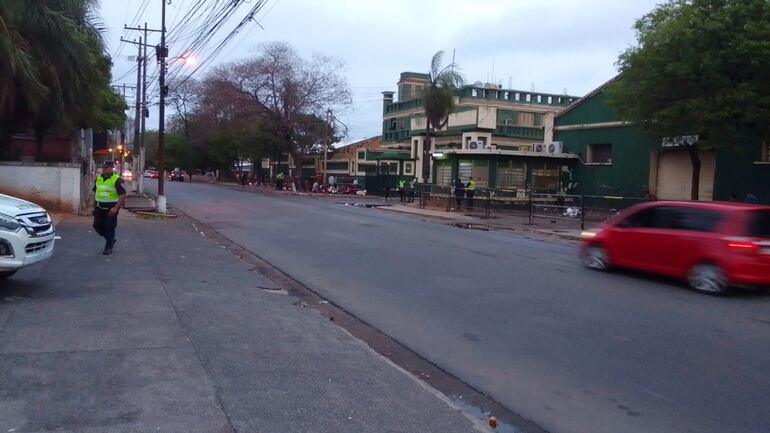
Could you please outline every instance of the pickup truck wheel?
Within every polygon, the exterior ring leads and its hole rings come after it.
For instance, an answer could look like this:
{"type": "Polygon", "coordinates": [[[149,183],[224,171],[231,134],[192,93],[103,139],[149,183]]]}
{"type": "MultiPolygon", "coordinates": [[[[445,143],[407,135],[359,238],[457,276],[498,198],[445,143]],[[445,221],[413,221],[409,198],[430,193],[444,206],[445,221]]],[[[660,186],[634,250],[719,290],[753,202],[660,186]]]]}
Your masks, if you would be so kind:
{"type": "Polygon", "coordinates": [[[15,274],[18,271],[14,270],[10,270],[12,271],[0,271],[0,280],[8,278],[15,274]]]}

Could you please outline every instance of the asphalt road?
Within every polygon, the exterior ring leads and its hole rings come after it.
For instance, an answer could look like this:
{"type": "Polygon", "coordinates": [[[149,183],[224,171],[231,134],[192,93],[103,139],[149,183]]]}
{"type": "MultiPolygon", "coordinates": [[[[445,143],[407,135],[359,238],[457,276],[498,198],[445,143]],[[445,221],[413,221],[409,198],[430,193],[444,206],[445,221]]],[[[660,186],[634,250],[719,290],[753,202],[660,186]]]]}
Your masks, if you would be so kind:
{"type": "Polygon", "coordinates": [[[573,244],[558,241],[530,239],[505,233],[465,230],[380,210],[344,206],[329,200],[244,192],[218,185],[169,183],[166,192],[170,204],[210,226],[471,385],[487,393],[507,407],[554,433],[597,433],[770,432],[770,294],[745,293],[729,298],[714,298],[690,292],[678,283],[629,273],[596,273],[580,267],[573,244]]]}

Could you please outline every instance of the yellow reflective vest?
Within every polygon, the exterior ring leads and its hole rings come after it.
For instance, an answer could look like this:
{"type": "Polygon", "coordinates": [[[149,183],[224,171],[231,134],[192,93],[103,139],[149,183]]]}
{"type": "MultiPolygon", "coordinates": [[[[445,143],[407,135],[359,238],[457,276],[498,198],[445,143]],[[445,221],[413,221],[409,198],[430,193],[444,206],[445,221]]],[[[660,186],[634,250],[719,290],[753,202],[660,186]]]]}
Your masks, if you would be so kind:
{"type": "Polygon", "coordinates": [[[95,198],[97,202],[118,202],[120,198],[116,187],[116,183],[121,177],[114,173],[110,178],[106,179],[101,175],[96,178],[96,187],[95,198]]]}

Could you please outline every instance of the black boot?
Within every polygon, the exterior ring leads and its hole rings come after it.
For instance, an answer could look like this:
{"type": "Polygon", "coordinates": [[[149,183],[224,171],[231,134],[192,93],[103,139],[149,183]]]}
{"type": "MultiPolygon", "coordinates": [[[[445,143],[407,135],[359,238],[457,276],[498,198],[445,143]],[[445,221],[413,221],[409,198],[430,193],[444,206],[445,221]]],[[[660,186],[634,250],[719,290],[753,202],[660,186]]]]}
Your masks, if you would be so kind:
{"type": "Polygon", "coordinates": [[[103,255],[108,255],[112,254],[113,250],[113,247],[116,242],[115,238],[110,241],[106,241],[108,242],[106,243],[103,251],[103,255]]]}

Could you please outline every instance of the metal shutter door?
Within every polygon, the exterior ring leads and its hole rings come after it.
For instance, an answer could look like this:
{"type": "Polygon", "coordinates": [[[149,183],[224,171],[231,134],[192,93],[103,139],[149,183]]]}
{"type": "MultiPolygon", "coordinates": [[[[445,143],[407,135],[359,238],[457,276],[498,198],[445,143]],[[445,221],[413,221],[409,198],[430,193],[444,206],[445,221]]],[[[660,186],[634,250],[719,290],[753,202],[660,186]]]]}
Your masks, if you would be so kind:
{"type": "Polygon", "coordinates": [[[708,201],[713,201],[713,195],[715,171],[716,161],[714,152],[700,152],[699,154],[701,161],[701,166],[699,186],[699,200],[708,201]]]}
{"type": "MultiPolygon", "coordinates": [[[[657,197],[662,200],[681,200],[686,201],[691,199],[691,181],[692,165],[688,151],[670,151],[659,154],[658,165],[657,197]]],[[[699,190],[699,200],[708,201],[713,200],[713,192],[716,161],[714,152],[699,152],[701,163],[699,190]]]]}
{"type": "Polygon", "coordinates": [[[688,153],[684,151],[667,151],[659,154],[658,161],[657,188],[657,197],[661,200],[689,200],[691,196],[691,162],[688,153]]]}

